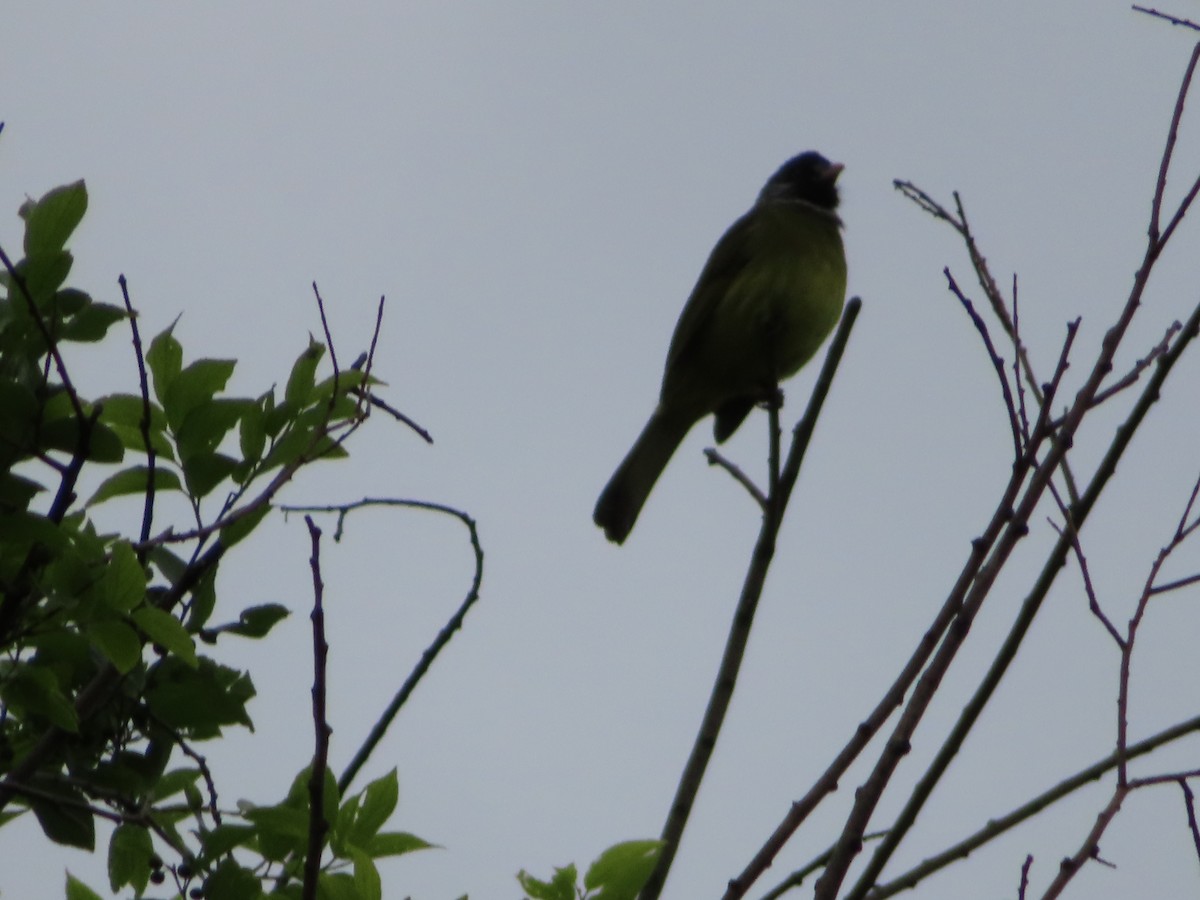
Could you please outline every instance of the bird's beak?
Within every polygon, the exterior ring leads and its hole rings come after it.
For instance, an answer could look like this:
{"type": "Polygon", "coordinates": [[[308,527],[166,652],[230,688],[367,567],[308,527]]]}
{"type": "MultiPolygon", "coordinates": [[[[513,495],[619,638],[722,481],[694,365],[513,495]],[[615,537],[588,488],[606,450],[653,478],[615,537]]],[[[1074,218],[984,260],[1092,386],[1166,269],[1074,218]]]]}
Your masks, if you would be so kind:
{"type": "Polygon", "coordinates": [[[824,174],[824,179],[830,183],[834,183],[844,168],[844,164],[838,163],[831,163],[827,168],[824,174]]]}

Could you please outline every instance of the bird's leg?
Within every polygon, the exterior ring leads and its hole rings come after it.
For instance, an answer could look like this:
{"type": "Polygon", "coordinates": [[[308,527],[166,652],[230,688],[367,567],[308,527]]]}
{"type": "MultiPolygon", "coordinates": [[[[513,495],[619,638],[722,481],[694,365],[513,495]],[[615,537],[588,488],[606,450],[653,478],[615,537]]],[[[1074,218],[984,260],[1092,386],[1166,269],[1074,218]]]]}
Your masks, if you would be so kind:
{"type": "Polygon", "coordinates": [[[773,410],[778,411],[782,409],[784,401],[784,393],[781,387],[776,383],[764,388],[762,398],[759,402],[762,408],[769,412],[773,410]]]}

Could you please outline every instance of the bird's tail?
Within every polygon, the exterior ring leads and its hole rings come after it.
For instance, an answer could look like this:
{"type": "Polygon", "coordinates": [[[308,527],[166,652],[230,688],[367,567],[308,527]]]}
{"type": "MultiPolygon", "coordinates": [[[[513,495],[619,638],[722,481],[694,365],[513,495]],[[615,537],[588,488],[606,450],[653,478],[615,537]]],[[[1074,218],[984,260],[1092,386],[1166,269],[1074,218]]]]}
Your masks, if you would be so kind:
{"type": "Polygon", "coordinates": [[[603,529],[608,539],[619,544],[624,543],[654,485],[674,453],[694,423],[696,419],[664,413],[660,408],[653,415],[599,497],[593,516],[595,523],[603,529]]]}

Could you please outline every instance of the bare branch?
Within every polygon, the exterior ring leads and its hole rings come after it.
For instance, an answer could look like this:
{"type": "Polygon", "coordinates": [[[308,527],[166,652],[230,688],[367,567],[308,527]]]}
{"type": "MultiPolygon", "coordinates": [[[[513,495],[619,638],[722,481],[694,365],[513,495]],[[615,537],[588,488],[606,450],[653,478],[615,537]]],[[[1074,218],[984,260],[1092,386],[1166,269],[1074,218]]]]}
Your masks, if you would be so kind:
{"type": "Polygon", "coordinates": [[[1173,25],[1185,27],[1200,31],[1200,25],[1189,20],[1161,12],[1156,9],[1143,7],[1135,4],[1132,9],[1150,16],[1162,19],[1173,25]]]}
{"type": "Polygon", "coordinates": [[[1014,459],[1020,459],[1025,450],[1020,422],[1010,387],[1007,381],[1004,362],[997,352],[989,334],[986,324],[976,310],[970,299],[965,296],[948,268],[943,269],[950,290],[958,299],[966,311],[982,340],[998,377],[1008,418],[1014,446],[1014,459]]]}
{"type": "Polygon", "coordinates": [[[1086,558],[1082,548],[1077,530],[1071,520],[1069,508],[1062,498],[1055,486],[1051,483],[1050,488],[1053,497],[1064,519],[1064,526],[1060,527],[1051,520],[1050,525],[1060,536],[1065,534],[1071,543],[1073,551],[1079,565],[1090,610],[1106,629],[1119,648],[1124,648],[1125,643],[1124,639],[1101,608],[1097,596],[1090,574],[1086,558]]]}
{"type": "Polygon", "coordinates": [[[1191,81],[1200,57],[1200,42],[1193,50],[1180,85],[1167,136],[1157,178],[1148,233],[1150,241],[1150,259],[1156,258],[1165,246],[1170,236],[1185,215],[1200,186],[1200,178],[1196,181],[1176,211],[1166,229],[1160,233],[1161,212],[1167,178],[1191,81]]]}
{"type": "Polygon", "coordinates": [[[747,491],[765,513],[767,507],[767,497],[741,468],[725,457],[715,448],[705,448],[704,454],[709,464],[716,466],[724,470],[747,491]]]}

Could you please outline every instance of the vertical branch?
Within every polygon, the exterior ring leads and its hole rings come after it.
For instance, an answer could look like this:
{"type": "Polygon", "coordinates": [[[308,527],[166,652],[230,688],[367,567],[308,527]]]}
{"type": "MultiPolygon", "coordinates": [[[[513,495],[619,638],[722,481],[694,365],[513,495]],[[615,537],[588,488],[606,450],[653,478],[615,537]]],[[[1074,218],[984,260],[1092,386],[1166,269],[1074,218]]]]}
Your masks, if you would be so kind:
{"type": "Polygon", "coordinates": [[[305,519],[311,538],[312,548],[310,562],[313,575],[314,597],[313,609],[310,617],[312,622],[314,673],[312,692],[312,703],[315,739],[309,782],[310,815],[309,822],[308,847],[304,867],[303,900],[316,900],[324,842],[329,826],[325,813],[324,783],[328,765],[329,741],[331,730],[326,717],[326,664],[328,651],[324,623],[323,596],[324,584],[321,576],[319,555],[321,531],[309,515],[305,519]]]}
{"type": "MultiPolygon", "coordinates": [[[[143,347],[137,320],[137,314],[132,306],[125,274],[120,274],[118,281],[129,320],[133,345],[139,374],[139,386],[142,403],[142,416],[139,426],[147,459],[147,483],[144,502],[142,523],[139,540],[143,544],[149,539],[152,528],[156,491],[155,475],[157,454],[150,436],[151,418],[151,407],[143,347]]],[[[138,553],[143,563],[148,551],[142,548],[138,553]]]]}
{"type": "MultiPolygon", "coordinates": [[[[779,525],[811,436],[862,303],[857,297],[847,303],[839,328],[833,339],[804,416],[796,426],[788,456],[778,480],[773,480],[763,510],[763,521],[747,572],[717,675],[707,707],[661,834],[662,848],[655,868],[639,896],[641,900],[655,900],[661,894],[730,704],[756,610],[775,549],[779,525]]],[[[778,435],[777,410],[772,425],[773,434],[778,435]]]]}

